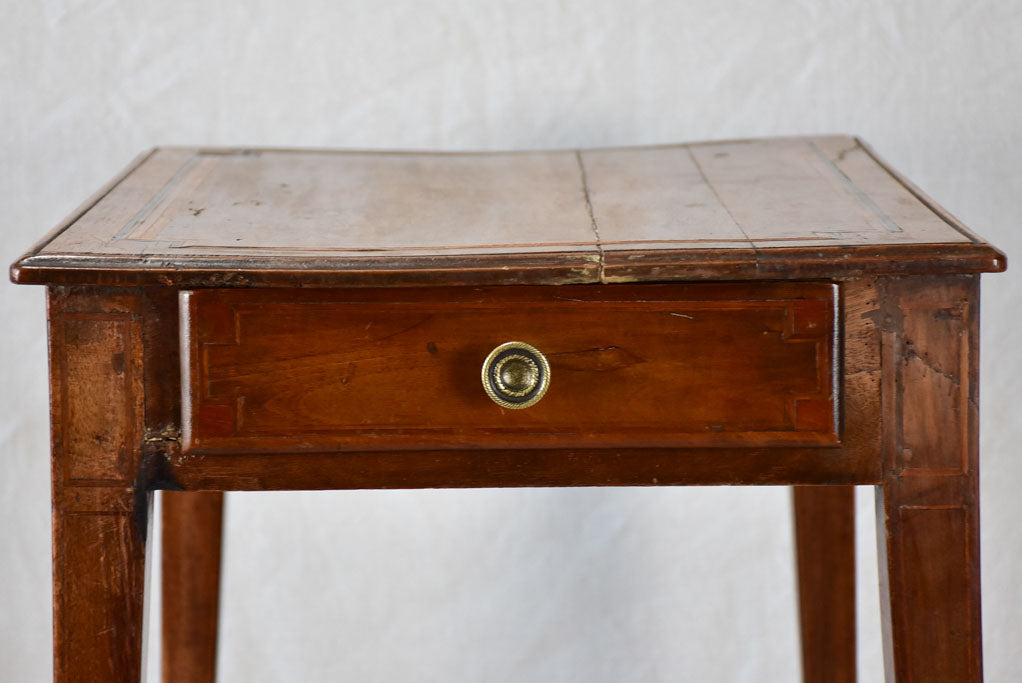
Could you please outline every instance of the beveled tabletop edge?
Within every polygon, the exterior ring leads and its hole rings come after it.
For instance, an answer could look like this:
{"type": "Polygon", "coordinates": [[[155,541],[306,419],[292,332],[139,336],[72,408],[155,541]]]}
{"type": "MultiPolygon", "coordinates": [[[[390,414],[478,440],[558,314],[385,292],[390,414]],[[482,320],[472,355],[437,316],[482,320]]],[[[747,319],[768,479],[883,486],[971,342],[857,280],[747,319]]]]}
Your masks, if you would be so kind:
{"type": "Polygon", "coordinates": [[[656,253],[620,251],[604,253],[601,257],[571,253],[522,254],[510,261],[506,255],[487,255],[380,258],[375,257],[310,260],[297,270],[293,261],[245,258],[210,260],[192,257],[186,265],[156,256],[139,259],[76,256],[73,261],[44,256],[31,257],[11,266],[11,279],[19,284],[125,286],[228,287],[369,287],[455,285],[540,285],[696,281],[846,278],[868,275],[956,274],[1004,272],[1007,258],[988,244],[899,245],[884,247],[804,247],[752,249],[660,251],[656,253]]]}
{"type": "MultiPolygon", "coordinates": [[[[489,151],[347,150],[258,147],[155,147],[139,155],[116,176],[50,231],[10,267],[10,280],[17,284],[212,287],[239,286],[356,286],[558,284],[700,280],[852,277],[864,274],[892,274],[1004,272],[1008,263],[1005,255],[971,231],[878,156],[872,148],[858,137],[834,135],[757,138],[612,148],[646,150],[774,140],[841,138],[854,140],[870,158],[945,223],[970,241],[959,243],[791,247],[776,246],[735,249],[603,249],[600,242],[593,242],[591,251],[548,251],[490,254],[316,257],[301,259],[258,256],[132,255],[40,253],[156,152],[168,149],[215,154],[258,152],[478,155],[527,154],[530,150],[489,151]]],[[[580,153],[593,150],[549,150],[580,153]]]]}

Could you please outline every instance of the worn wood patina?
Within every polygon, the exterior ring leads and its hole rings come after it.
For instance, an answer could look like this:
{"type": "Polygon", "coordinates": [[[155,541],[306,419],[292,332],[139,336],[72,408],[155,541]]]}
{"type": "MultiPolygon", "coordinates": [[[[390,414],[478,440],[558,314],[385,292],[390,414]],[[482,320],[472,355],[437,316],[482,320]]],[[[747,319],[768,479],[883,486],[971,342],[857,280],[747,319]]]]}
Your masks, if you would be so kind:
{"type": "Polygon", "coordinates": [[[978,274],[1006,268],[1004,255],[969,231],[852,137],[826,136],[619,149],[509,153],[341,152],[305,150],[162,148],[146,153],[11,267],[13,281],[48,285],[52,420],[55,676],[59,681],[135,681],[141,674],[144,568],[152,491],[174,491],[164,499],[164,676],[168,681],[214,679],[222,490],[745,484],[794,484],[805,681],[855,681],[854,537],[851,485],[874,485],[877,491],[886,665],[889,681],[981,681],[978,494],[978,274]],[[543,397],[520,411],[490,400],[479,371],[493,350],[511,341],[524,341],[547,362],[543,397]]]}

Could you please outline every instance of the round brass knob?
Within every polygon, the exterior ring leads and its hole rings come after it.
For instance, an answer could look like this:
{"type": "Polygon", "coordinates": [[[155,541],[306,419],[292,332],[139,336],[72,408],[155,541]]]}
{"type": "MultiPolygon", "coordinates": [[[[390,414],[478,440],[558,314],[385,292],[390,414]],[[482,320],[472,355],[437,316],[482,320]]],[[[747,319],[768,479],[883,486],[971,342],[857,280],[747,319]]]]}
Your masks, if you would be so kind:
{"type": "Polygon", "coordinates": [[[500,345],[490,352],[482,366],[482,384],[487,394],[494,402],[503,407],[513,409],[522,409],[533,405],[541,399],[549,386],[550,370],[548,361],[538,349],[524,342],[512,341],[500,345]]]}

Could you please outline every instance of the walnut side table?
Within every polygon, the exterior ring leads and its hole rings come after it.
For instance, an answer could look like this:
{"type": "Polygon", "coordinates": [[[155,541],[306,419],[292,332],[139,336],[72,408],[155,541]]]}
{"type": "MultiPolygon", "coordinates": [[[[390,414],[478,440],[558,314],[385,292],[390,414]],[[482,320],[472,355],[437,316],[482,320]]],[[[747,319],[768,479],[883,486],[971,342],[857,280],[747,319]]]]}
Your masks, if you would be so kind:
{"type": "Polygon", "coordinates": [[[961,683],[981,680],[977,401],[979,273],[1003,271],[1005,256],[966,229],[853,138],[833,136],[622,149],[491,154],[374,153],[283,150],[160,148],[147,153],[11,267],[13,281],[48,286],[52,419],[55,676],[58,681],[135,681],[140,677],[146,538],[153,490],[167,490],[165,524],[165,679],[209,681],[213,677],[222,490],[745,484],[794,484],[805,680],[855,680],[852,484],[876,486],[887,680],[961,683]]]}

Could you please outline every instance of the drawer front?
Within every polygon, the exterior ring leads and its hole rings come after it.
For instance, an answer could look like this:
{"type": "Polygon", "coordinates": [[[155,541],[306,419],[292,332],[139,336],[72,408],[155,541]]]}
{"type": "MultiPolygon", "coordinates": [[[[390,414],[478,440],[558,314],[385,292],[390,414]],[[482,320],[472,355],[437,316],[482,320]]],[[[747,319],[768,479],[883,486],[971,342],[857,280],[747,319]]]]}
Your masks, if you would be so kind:
{"type": "Polygon", "coordinates": [[[197,290],[182,293],[183,446],[186,453],[302,452],[401,449],[638,447],[836,445],[836,287],[827,282],[348,290],[197,290]],[[502,407],[489,398],[481,383],[481,365],[493,349],[508,340],[530,343],[549,359],[550,379],[547,393],[534,405],[517,411],[502,407]]]}

